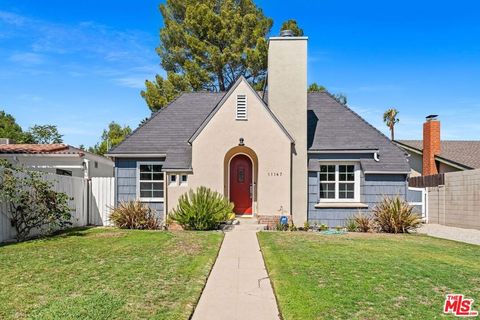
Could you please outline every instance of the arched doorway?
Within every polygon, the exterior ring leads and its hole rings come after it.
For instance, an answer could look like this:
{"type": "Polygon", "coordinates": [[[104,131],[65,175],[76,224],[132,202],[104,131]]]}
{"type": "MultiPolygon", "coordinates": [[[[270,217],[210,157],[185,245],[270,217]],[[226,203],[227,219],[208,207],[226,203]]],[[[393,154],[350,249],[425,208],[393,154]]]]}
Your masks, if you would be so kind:
{"type": "Polygon", "coordinates": [[[234,211],[237,214],[242,214],[251,215],[253,212],[252,208],[253,200],[253,166],[252,161],[246,154],[238,154],[231,158],[229,166],[229,200],[235,204],[234,211]]]}

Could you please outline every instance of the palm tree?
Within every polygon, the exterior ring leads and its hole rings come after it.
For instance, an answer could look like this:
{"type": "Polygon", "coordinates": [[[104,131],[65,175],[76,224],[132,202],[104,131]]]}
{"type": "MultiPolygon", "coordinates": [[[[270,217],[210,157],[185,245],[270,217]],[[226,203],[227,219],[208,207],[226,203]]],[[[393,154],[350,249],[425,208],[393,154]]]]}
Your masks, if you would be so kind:
{"type": "Polygon", "coordinates": [[[399,112],[394,108],[390,108],[392,109],[388,109],[383,115],[383,120],[388,127],[390,128],[391,134],[391,140],[394,140],[394,128],[395,124],[399,122],[399,120],[397,117],[397,116],[399,112]]]}

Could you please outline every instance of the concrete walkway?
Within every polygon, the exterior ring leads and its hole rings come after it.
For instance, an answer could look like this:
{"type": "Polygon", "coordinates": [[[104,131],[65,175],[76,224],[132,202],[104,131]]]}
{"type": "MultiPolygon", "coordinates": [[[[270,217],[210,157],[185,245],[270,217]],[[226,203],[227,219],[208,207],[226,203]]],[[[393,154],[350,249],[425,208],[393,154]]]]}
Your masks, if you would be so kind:
{"type": "Polygon", "coordinates": [[[472,244],[480,245],[480,230],[472,229],[466,229],[435,224],[425,224],[416,232],[426,234],[430,236],[440,238],[457,241],[464,242],[472,244]]]}
{"type": "Polygon", "coordinates": [[[240,225],[235,226],[232,231],[227,231],[217,259],[215,263],[192,319],[197,320],[228,320],[241,319],[270,320],[279,319],[277,305],[260,250],[256,235],[260,227],[254,219],[241,219],[240,225]]]}

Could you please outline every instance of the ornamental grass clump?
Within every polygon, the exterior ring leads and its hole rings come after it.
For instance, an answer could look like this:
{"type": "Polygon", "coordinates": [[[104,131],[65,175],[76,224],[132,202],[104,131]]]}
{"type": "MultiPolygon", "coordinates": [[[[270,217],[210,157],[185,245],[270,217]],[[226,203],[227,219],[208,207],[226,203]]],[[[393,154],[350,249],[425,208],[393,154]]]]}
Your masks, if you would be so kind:
{"type": "Polygon", "coordinates": [[[154,230],[161,228],[161,220],[157,217],[156,212],[152,210],[149,206],[139,201],[128,201],[126,202],[121,202],[117,207],[113,208],[110,215],[110,219],[116,227],[127,229],[131,229],[154,230]]]}
{"type": "Polygon", "coordinates": [[[373,218],[374,222],[382,232],[391,233],[407,233],[417,228],[421,225],[422,221],[420,216],[413,212],[413,207],[408,204],[408,203],[398,196],[393,198],[385,197],[373,210],[373,218]]]}
{"type": "Polygon", "coordinates": [[[353,217],[353,220],[356,226],[356,231],[363,232],[369,232],[374,230],[374,223],[372,217],[364,214],[360,212],[353,217]]]}
{"type": "Polygon", "coordinates": [[[185,230],[213,230],[217,229],[221,223],[236,218],[233,212],[234,204],[230,202],[221,194],[212,190],[202,186],[195,190],[191,190],[180,197],[177,208],[173,209],[169,216],[170,220],[176,222],[185,230]]]}

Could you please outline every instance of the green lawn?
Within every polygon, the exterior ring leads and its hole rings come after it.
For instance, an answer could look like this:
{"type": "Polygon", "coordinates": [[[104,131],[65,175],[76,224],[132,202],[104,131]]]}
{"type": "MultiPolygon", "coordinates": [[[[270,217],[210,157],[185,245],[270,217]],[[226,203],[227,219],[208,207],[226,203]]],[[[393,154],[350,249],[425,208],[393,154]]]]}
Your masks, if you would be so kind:
{"type": "Polygon", "coordinates": [[[207,277],[216,256],[224,234],[216,232],[184,232],[134,231],[95,228],[84,230],[75,230],[50,238],[0,247],[0,319],[153,319],[188,319],[199,297],[207,277]]]}
{"type": "Polygon", "coordinates": [[[258,237],[275,290],[279,303],[279,307],[285,320],[324,319],[428,319],[443,318],[442,311],[445,293],[461,293],[475,300],[474,308],[480,311],[480,246],[472,245],[417,235],[360,234],[334,235],[326,236],[312,233],[262,232],[258,237]]]}

